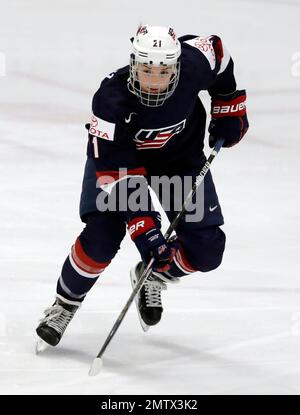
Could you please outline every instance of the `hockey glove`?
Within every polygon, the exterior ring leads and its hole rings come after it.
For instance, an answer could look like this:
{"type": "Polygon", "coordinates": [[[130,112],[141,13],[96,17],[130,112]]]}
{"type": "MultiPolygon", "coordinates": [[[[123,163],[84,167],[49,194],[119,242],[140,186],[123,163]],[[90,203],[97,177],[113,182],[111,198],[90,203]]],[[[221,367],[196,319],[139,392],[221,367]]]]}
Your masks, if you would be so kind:
{"type": "Polygon", "coordinates": [[[224,142],[223,147],[230,147],[238,143],[243,137],[247,131],[249,126],[246,111],[246,90],[240,90],[226,96],[216,96],[212,98],[211,111],[212,118],[208,130],[210,134],[209,139],[209,146],[213,147],[218,139],[223,138],[224,142]]]}
{"type": "Polygon", "coordinates": [[[165,272],[169,270],[171,263],[176,252],[175,247],[171,246],[165,239],[160,230],[155,223],[152,217],[137,217],[129,221],[128,228],[130,235],[140,253],[142,259],[145,264],[147,264],[153,256],[154,258],[153,269],[160,272],[165,272]]]}

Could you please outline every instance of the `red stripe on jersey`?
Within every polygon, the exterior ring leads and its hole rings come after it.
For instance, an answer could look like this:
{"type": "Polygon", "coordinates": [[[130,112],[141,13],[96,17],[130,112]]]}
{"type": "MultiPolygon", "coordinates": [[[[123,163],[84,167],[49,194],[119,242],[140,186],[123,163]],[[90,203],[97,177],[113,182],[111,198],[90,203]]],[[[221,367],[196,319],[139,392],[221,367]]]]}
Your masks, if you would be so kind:
{"type": "Polygon", "coordinates": [[[84,251],[79,238],[78,237],[74,246],[73,244],[71,252],[72,258],[77,266],[82,270],[89,273],[97,275],[101,272],[109,265],[110,261],[103,263],[97,262],[90,258],[84,251]]]}
{"type": "Polygon", "coordinates": [[[221,63],[222,59],[224,55],[222,42],[220,38],[215,42],[214,47],[214,48],[216,55],[218,63],[222,64],[221,63]]]}
{"type": "Polygon", "coordinates": [[[164,143],[168,140],[165,138],[160,138],[162,139],[157,138],[154,140],[144,140],[146,141],[136,143],[136,146],[142,146],[146,144],[148,145],[149,144],[154,144],[158,145],[162,143],[164,143]]]}
{"type": "Polygon", "coordinates": [[[165,139],[163,140],[147,141],[147,142],[136,144],[136,148],[139,149],[156,148],[160,148],[164,146],[169,140],[170,139],[165,139]]]}
{"type": "Polygon", "coordinates": [[[186,272],[191,273],[198,271],[192,267],[186,258],[183,250],[181,246],[176,252],[176,254],[175,256],[177,260],[180,265],[186,272]]]}
{"type": "Polygon", "coordinates": [[[154,148],[160,148],[164,146],[164,142],[163,144],[151,144],[141,145],[136,147],[139,151],[139,149],[154,148]]]}
{"type": "Polygon", "coordinates": [[[171,133],[159,133],[157,137],[168,138],[173,134],[171,133]]]}
{"type": "Polygon", "coordinates": [[[167,141],[165,140],[156,140],[154,141],[147,141],[143,143],[136,144],[136,147],[141,147],[150,145],[157,146],[165,145],[163,144],[167,141]]]}
{"type": "Polygon", "coordinates": [[[147,170],[143,167],[139,168],[126,170],[127,169],[121,170],[97,171],[96,174],[97,179],[99,179],[100,183],[100,185],[103,185],[108,184],[123,178],[123,177],[128,176],[143,175],[143,176],[147,174],[147,170]]]}

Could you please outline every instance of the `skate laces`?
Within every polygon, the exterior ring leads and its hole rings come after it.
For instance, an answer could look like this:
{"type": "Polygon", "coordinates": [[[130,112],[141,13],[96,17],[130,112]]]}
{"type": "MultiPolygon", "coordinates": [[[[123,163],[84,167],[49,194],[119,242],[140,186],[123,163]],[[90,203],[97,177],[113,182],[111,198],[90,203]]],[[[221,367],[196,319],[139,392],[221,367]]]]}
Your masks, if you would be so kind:
{"type": "Polygon", "coordinates": [[[45,316],[40,322],[41,324],[44,323],[48,326],[53,328],[54,329],[58,332],[62,334],[73,317],[75,313],[76,310],[72,311],[68,311],[60,305],[56,304],[44,310],[45,316]]]}
{"type": "Polygon", "coordinates": [[[146,306],[149,307],[160,307],[162,306],[161,299],[161,292],[162,290],[166,290],[167,288],[166,284],[161,281],[157,280],[146,280],[145,284],[144,285],[145,290],[146,306]]]}
{"type": "Polygon", "coordinates": [[[157,278],[164,282],[168,283],[175,284],[180,282],[180,279],[181,278],[170,275],[168,272],[163,273],[156,271],[152,271],[152,275],[153,275],[157,278]]]}

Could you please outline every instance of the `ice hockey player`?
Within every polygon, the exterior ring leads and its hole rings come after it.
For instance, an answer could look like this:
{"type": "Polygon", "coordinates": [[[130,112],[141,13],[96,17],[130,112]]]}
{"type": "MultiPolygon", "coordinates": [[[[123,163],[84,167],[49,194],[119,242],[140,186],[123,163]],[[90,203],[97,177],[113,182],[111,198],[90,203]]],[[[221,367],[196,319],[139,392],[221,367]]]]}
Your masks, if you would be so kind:
{"type": "MultiPolygon", "coordinates": [[[[206,112],[198,95],[201,90],[208,91],[211,98],[211,117],[209,121],[209,144],[212,148],[218,138],[225,138],[224,147],[231,147],[240,141],[248,129],[245,101],[247,96],[245,90],[237,90],[233,61],[220,37],[213,35],[208,36],[186,35],[178,38],[172,28],[147,25],[140,25],[135,36],[131,40],[130,64],[112,73],[103,80],[92,101],[93,114],[89,125],[87,155],[80,205],[80,215],[85,227],[74,243],[63,265],[57,284],[55,303],[45,310],[45,315],[36,330],[39,337],[52,346],[57,345],[70,321],[101,273],[106,269],[116,254],[127,229],[141,256],[141,261],[131,270],[131,278],[134,286],[151,257],[155,259],[152,273],[137,297],[138,312],[145,329],[160,322],[162,312],[161,292],[169,282],[174,282],[197,271],[203,273],[216,269],[221,263],[225,245],[225,235],[220,226],[224,223],[220,205],[210,171],[204,179],[204,211],[201,219],[194,221],[181,220],[176,229],[176,238],[167,243],[160,229],[160,217],[153,207],[148,186],[152,177],[180,177],[183,183],[185,177],[195,178],[207,160],[203,152],[206,127],[206,112]],[[135,179],[148,197],[147,205],[135,211],[129,204],[130,196],[137,190],[126,184],[135,179]],[[104,210],[99,207],[99,197],[114,195],[116,208],[104,210]],[[120,208],[125,203],[119,195],[125,184],[127,193],[126,207],[120,208]]],[[[177,212],[172,206],[166,211],[169,221],[173,220],[177,212]]],[[[178,193],[177,189],[169,195],[172,201],[178,193]]]]}

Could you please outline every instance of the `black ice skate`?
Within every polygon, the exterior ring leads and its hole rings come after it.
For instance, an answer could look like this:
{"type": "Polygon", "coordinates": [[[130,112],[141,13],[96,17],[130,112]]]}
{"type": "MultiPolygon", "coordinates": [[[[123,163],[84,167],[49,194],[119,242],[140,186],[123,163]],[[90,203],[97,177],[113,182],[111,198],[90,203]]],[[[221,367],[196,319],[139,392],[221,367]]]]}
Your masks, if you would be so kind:
{"type": "MultiPolygon", "coordinates": [[[[150,278],[149,276],[137,295],[136,294],[135,301],[141,325],[144,331],[148,330],[150,326],[156,325],[160,321],[163,310],[161,299],[161,291],[167,289],[165,282],[176,282],[180,279],[166,276],[157,272],[152,272],[150,278]]],[[[145,268],[143,262],[140,262],[131,270],[130,275],[132,286],[134,288],[142,274],[145,268]]]]}
{"type": "Polygon", "coordinates": [[[59,342],[70,321],[71,321],[80,305],[80,303],[68,301],[67,303],[60,298],[56,298],[55,303],[44,311],[45,317],[39,321],[40,323],[36,330],[36,332],[42,341],[38,341],[36,349],[37,353],[44,350],[48,346],[46,345],[56,346],[59,342]]]}

